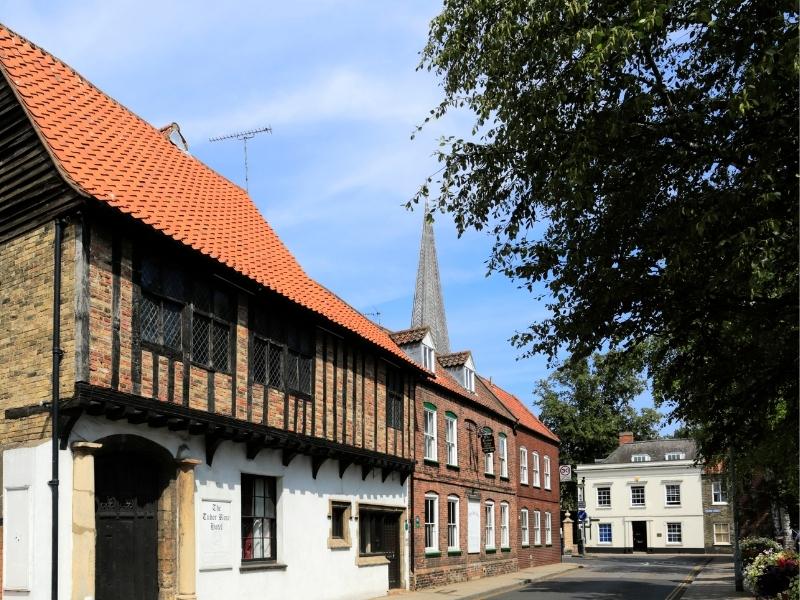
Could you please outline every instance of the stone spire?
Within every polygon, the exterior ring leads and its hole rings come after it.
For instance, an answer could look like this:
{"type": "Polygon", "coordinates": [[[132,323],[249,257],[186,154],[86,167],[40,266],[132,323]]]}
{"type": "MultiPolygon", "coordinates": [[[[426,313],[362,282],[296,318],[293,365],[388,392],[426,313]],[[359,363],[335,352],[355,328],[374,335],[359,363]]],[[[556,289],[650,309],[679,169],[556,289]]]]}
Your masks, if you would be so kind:
{"type": "MultiPolygon", "coordinates": [[[[428,219],[424,218],[413,308],[411,328],[429,326],[437,354],[450,354],[449,340],[439,273],[432,223],[428,219]]],[[[427,209],[424,214],[427,218],[427,209]]]]}

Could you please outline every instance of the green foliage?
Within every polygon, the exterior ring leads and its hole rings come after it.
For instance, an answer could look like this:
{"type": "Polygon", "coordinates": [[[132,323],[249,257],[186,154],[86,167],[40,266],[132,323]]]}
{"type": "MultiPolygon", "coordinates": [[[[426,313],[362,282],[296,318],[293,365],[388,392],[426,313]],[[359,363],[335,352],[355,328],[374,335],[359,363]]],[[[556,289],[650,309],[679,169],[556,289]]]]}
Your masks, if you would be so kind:
{"type": "Polygon", "coordinates": [[[448,112],[466,110],[474,114],[474,128],[469,139],[444,138],[439,151],[442,170],[424,184],[412,203],[429,197],[429,206],[452,213],[460,233],[469,228],[489,231],[496,240],[488,265],[549,298],[549,316],[514,338],[531,353],[585,357],[603,348],[638,352],[646,339],[650,344],[645,358],[657,400],[672,408],[671,416],[693,428],[702,454],[714,459],[732,446],[738,455],[760,454],[770,459],[789,488],[797,490],[798,422],[798,3],[784,0],[445,0],[441,14],[432,21],[421,65],[441,76],[444,98],[428,118],[436,119],[448,112]]]}
{"type": "Polygon", "coordinates": [[[740,548],[742,557],[743,565],[746,569],[750,565],[757,556],[767,550],[771,550],[775,552],[782,550],[782,546],[773,539],[764,537],[748,537],[740,540],[740,548]]]}
{"type": "MultiPolygon", "coordinates": [[[[578,359],[566,362],[547,379],[539,382],[535,390],[536,402],[540,410],[540,419],[561,438],[559,462],[566,464],[592,463],[597,458],[605,458],[618,444],[618,433],[631,430],[637,440],[656,438],[661,415],[655,409],[647,408],[637,411],[631,404],[635,397],[645,390],[645,383],[641,375],[641,355],[613,353],[604,355],[596,354],[590,359],[578,359]]],[[[562,504],[569,509],[575,508],[575,486],[562,485],[562,504]]]]}

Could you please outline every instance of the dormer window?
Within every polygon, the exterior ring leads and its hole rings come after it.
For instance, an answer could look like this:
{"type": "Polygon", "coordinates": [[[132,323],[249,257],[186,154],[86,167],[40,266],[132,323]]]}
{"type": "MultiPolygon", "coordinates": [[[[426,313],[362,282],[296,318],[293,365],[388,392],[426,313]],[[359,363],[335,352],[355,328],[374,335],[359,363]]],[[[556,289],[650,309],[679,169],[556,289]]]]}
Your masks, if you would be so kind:
{"type": "Polygon", "coordinates": [[[464,369],[464,377],[465,387],[468,391],[473,392],[475,391],[475,387],[474,378],[475,374],[473,370],[465,366],[464,369]]]}
{"type": "Polygon", "coordinates": [[[433,348],[423,343],[421,346],[422,350],[422,361],[423,367],[432,372],[435,372],[435,353],[433,348]]]}
{"type": "Polygon", "coordinates": [[[651,461],[651,459],[650,455],[646,454],[636,454],[632,456],[631,461],[634,462],[647,462],[651,461]]]}
{"type": "Polygon", "coordinates": [[[678,460],[682,460],[685,459],[685,454],[681,452],[668,452],[670,453],[666,453],[665,458],[666,461],[678,460]]]}

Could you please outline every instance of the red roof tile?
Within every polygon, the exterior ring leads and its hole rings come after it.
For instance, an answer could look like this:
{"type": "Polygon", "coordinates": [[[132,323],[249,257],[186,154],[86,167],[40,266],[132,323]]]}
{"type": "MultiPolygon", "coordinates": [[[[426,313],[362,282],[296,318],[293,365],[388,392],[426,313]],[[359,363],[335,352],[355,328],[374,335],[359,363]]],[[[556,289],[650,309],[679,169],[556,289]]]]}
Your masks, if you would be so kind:
{"type": "Polygon", "coordinates": [[[399,345],[403,345],[420,342],[430,330],[426,325],[425,327],[415,328],[398,331],[390,333],[390,337],[399,345]]]}
{"type": "Polygon", "coordinates": [[[60,172],[78,192],[108,204],[229,267],[258,283],[346,328],[407,362],[411,362],[383,330],[306,274],[263,217],[245,191],[174,145],[158,130],[102,92],[65,64],[0,24],[0,69],[24,107],[60,172]]]}
{"type": "Polygon", "coordinates": [[[443,367],[451,367],[464,365],[467,361],[471,353],[468,351],[464,351],[436,356],[438,361],[443,367]]]}
{"type": "Polygon", "coordinates": [[[536,417],[517,397],[484,378],[480,378],[483,382],[514,415],[519,421],[521,425],[531,430],[555,441],[560,442],[559,438],[536,417]]]}
{"type": "Polygon", "coordinates": [[[485,386],[480,384],[480,378],[476,383],[476,391],[473,393],[467,390],[448,372],[444,369],[438,368],[435,374],[431,372],[429,381],[433,384],[448,391],[460,397],[476,403],[493,412],[513,421],[516,416],[485,386]]]}

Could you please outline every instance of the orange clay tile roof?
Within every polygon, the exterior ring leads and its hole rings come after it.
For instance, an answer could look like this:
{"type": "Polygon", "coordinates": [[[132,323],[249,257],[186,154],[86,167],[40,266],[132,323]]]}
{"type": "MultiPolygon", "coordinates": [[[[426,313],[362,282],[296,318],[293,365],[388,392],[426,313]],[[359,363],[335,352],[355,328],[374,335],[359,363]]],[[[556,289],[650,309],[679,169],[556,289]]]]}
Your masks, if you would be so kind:
{"type": "Polygon", "coordinates": [[[390,337],[399,345],[404,345],[422,341],[426,334],[431,330],[426,325],[425,327],[415,328],[398,331],[390,333],[390,337]]]}
{"type": "Polygon", "coordinates": [[[440,355],[437,357],[440,364],[445,367],[450,367],[464,365],[467,361],[470,355],[470,351],[463,351],[444,355],[440,355]]]}
{"type": "Polygon", "coordinates": [[[448,372],[442,368],[438,368],[435,374],[429,374],[429,381],[433,384],[448,391],[460,397],[476,403],[493,412],[513,421],[515,418],[514,414],[484,385],[480,385],[480,378],[476,383],[476,393],[471,393],[458,383],[458,381],[448,372]]]}
{"type": "Polygon", "coordinates": [[[536,417],[517,397],[496,385],[490,381],[480,377],[479,378],[492,392],[515,416],[519,421],[522,426],[554,441],[559,442],[559,438],[536,417]]]}
{"type": "Polygon", "coordinates": [[[23,106],[62,175],[80,193],[103,202],[231,268],[267,288],[351,331],[407,362],[411,362],[383,330],[307,275],[262,216],[246,192],[174,145],[158,130],[102,92],[64,63],[0,24],[0,69],[23,106]]]}

